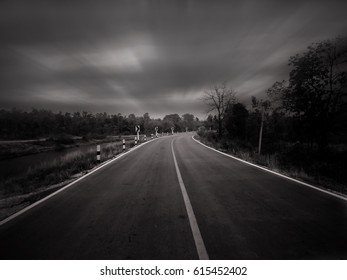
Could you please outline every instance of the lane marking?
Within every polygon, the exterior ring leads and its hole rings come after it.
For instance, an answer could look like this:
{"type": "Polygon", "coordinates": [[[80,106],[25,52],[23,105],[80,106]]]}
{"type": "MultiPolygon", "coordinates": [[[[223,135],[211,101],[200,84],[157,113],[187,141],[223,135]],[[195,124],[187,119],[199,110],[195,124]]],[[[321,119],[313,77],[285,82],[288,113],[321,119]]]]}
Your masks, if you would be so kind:
{"type": "Polygon", "coordinates": [[[171,148],[175,166],[176,171],[180,187],[183,197],[187,213],[194,240],[198,255],[200,260],[207,260],[209,259],[204,242],[201,235],[196,219],[191,203],[184,184],[178,165],[174,151],[173,144],[174,140],[172,140],[171,143],[171,148]]]}
{"type": "Polygon", "coordinates": [[[6,223],[12,220],[33,208],[54,196],[63,191],[69,188],[76,183],[84,179],[99,170],[117,160],[139,148],[146,144],[150,143],[155,140],[162,139],[164,138],[157,138],[150,141],[142,143],[139,145],[132,148],[126,152],[122,153],[118,155],[114,158],[107,161],[103,163],[102,164],[81,177],[70,183],[64,187],[41,199],[30,205],[15,213],[1,221],[0,222],[0,227],[6,223]]]}
{"type": "Polygon", "coordinates": [[[267,172],[271,173],[284,178],[286,179],[300,184],[311,188],[329,195],[336,197],[345,201],[347,201],[347,197],[334,193],[330,191],[326,190],[320,188],[304,182],[298,180],[287,176],[282,174],[268,169],[258,165],[254,164],[233,156],[220,151],[206,145],[195,139],[193,134],[192,138],[194,141],[207,148],[223,155],[234,159],[247,164],[263,170],[267,172]]]}

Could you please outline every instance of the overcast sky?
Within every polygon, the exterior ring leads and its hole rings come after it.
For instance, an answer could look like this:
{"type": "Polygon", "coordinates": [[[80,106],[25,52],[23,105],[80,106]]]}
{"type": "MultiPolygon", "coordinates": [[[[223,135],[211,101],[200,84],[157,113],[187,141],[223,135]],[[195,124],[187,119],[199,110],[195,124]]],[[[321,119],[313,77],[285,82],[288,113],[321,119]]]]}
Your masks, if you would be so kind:
{"type": "Polygon", "coordinates": [[[77,1],[1,0],[0,6],[0,108],[17,108],[28,110],[34,107],[62,111],[81,111],[117,113],[141,115],[148,111],[151,117],[162,117],[167,114],[188,112],[204,118],[206,109],[199,99],[210,84],[226,81],[237,93],[238,99],[247,103],[252,95],[261,96],[277,80],[287,79],[290,68],[286,65],[290,56],[303,51],[310,43],[347,34],[347,2],[338,0],[320,1],[277,0],[273,1],[248,0],[236,1],[200,0],[116,1],[84,0],[77,1]]]}

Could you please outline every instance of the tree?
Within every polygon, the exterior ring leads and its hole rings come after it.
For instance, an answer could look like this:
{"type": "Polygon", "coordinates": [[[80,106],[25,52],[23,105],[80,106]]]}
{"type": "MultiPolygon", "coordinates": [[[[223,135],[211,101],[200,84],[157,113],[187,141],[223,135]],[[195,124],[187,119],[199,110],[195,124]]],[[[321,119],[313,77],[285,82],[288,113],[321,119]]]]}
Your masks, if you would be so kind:
{"type": "MultiPolygon", "coordinates": [[[[272,112],[283,112],[284,108],[283,101],[283,97],[286,96],[288,89],[288,83],[285,79],[280,82],[276,81],[267,91],[267,97],[270,103],[271,107],[268,108],[272,110],[272,112]]],[[[253,98],[255,98],[256,97],[252,97],[252,105],[253,103],[253,98]]]]}
{"type": "Polygon", "coordinates": [[[235,103],[236,99],[235,94],[232,89],[228,88],[225,82],[212,86],[207,90],[206,90],[204,94],[203,99],[205,103],[208,107],[207,113],[214,112],[214,110],[217,114],[218,130],[219,137],[221,138],[223,134],[223,121],[225,113],[227,106],[231,103],[235,103]]]}
{"type": "Polygon", "coordinates": [[[184,127],[184,131],[187,128],[191,131],[195,129],[195,119],[193,114],[185,113],[187,114],[182,115],[183,123],[184,127]]]}
{"type": "Polygon", "coordinates": [[[214,130],[215,128],[215,122],[213,117],[210,113],[207,118],[204,122],[204,126],[209,130],[214,130]]]}
{"type": "Polygon", "coordinates": [[[248,116],[248,111],[245,106],[241,103],[236,103],[234,104],[230,103],[227,107],[226,111],[225,112],[225,127],[227,131],[232,137],[237,138],[244,140],[246,136],[246,124],[248,116]]]}
{"type": "Polygon", "coordinates": [[[181,131],[181,119],[179,115],[177,114],[169,114],[164,117],[163,122],[164,127],[163,128],[165,132],[171,132],[171,127],[174,127],[174,131],[181,131]]]}
{"type": "Polygon", "coordinates": [[[305,123],[309,140],[311,143],[315,140],[321,148],[327,145],[329,134],[338,113],[346,102],[347,92],[347,78],[346,74],[347,56],[347,38],[339,37],[333,40],[328,40],[318,43],[310,45],[305,53],[293,56],[289,59],[289,63],[293,68],[290,73],[289,85],[283,96],[283,104],[285,108],[299,118],[305,123]]]}
{"type": "Polygon", "coordinates": [[[148,112],[146,112],[143,116],[143,132],[146,133],[150,132],[151,130],[151,120],[148,112]]]}

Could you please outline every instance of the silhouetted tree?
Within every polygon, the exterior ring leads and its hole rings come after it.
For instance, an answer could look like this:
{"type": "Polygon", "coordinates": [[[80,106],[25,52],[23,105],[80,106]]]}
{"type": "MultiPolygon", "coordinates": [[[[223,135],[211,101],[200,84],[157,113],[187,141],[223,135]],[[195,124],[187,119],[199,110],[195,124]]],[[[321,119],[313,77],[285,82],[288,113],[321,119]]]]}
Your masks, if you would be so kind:
{"type": "Polygon", "coordinates": [[[246,124],[248,116],[248,111],[245,106],[241,103],[230,103],[227,107],[225,113],[224,121],[225,123],[225,128],[231,137],[240,139],[245,140],[246,134],[246,124]]]}
{"type": "Polygon", "coordinates": [[[309,46],[306,52],[293,56],[289,59],[289,63],[293,68],[290,73],[289,85],[288,89],[284,92],[283,101],[283,106],[306,124],[306,128],[311,144],[315,139],[322,148],[328,143],[329,133],[341,107],[346,102],[347,92],[347,78],[346,74],[347,56],[347,38],[339,37],[333,40],[328,40],[309,46]]]}
{"type": "Polygon", "coordinates": [[[208,107],[207,113],[216,112],[216,114],[218,125],[218,132],[220,139],[223,134],[223,120],[225,113],[226,107],[227,109],[228,104],[235,102],[235,94],[232,89],[227,87],[226,82],[220,84],[216,84],[205,91],[203,98],[204,102],[208,107]]]}
{"type": "Polygon", "coordinates": [[[181,130],[185,131],[186,128],[191,131],[194,130],[195,130],[196,124],[196,122],[193,114],[185,113],[187,114],[182,115],[183,123],[183,129],[181,130]]]}
{"type": "Polygon", "coordinates": [[[174,127],[174,129],[177,133],[177,131],[181,131],[182,123],[182,121],[179,115],[177,114],[168,114],[170,115],[166,115],[163,120],[164,122],[164,130],[167,132],[171,132],[171,127],[174,127]]]}
{"type": "Polygon", "coordinates": [[[216,128],[216,121],[215,123],[214,118],[210,113],[204,123],[204,127],[205,126],[207,130],[215,130],[216,128]]]}

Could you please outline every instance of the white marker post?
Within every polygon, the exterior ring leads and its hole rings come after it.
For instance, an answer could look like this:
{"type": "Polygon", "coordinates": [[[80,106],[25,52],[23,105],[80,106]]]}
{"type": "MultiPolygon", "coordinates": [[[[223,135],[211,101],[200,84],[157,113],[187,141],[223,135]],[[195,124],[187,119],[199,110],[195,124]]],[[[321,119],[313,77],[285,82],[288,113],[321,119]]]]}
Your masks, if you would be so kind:
{"type": "Polygon", "coordinates": [[[145,134],[144,136],[144,141],[146,142],[147,141],[146,136],[145,134]]]}
{"type": "Polygon", "coordinates": [[[153,139],[153,134],[151,134],[151,139],[153,139]]]}
{"type": "Polygon", "coordinates": [[[100,163],[100,154],[101,152],[100,145],[97,145],[97,163],[100,163]]]}
{"type": "MultiPolygon", "coordinates": [[[[140,125],[136,125],[135,127],[135,131],[137,135],[137,140],[139,143],[140,138],[139,137],[140,129],[140,125]]],[[[136,146],[136,142],[135,140],[135,144],[136,146]]]]}
{"type": "Polygon", "coordinates": [[[137,144],[137,137],[135,135],[134,141],[136,147],[137,144]]]}
{"type": "Polygon", "coordinates": [[[174,133],[174,127],[171,127],[172,136],[174,133]]]}
{"type": "Polygon", "coordinates": [[[157,139],[158,137],[158,127],[156,125],[155,130],[155,135],[157,139]]]}
{"type": "Polygon", "coordinates": [[[125,139],[123,139],[123,153],[125,150],[125,139]]]}

